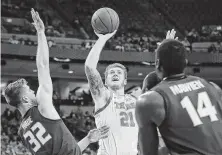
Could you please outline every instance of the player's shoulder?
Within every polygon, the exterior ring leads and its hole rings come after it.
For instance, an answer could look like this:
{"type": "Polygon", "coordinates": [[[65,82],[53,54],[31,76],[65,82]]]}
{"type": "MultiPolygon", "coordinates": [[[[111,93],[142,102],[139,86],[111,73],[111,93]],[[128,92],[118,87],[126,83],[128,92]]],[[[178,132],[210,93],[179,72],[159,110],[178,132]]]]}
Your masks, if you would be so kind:
{"type": "Polygon", "coordinates": [[[159,122],[158,119],[159,116],[157,116],[158,114],[158,112],[160,112],[164,110],[164,102],[163,98],[158,92],[154,91],[149,91],[145,93],[139,96],[139,97],[136,104],[136,113],[140,115],[143,115],[143,117],[148,118],[155,122],[159,122]]]}
{"type": "Polygon", "coordinates": [[[222,89],[215,83],[211,81],[209,82],[217,91],[222,92],[222,89]]]}
{"type": "Polygon", "coordinates": [[[155,91],[149,91],[143,94],[138,97],[137,103],[139,107],[148,108],[153,108],[158,107],[158,103],[159,105],[163,100],[162,96],[157,92],[155,91]]]}
{"type": "Polygon", "coordinates": [[[191,75],[186,75],[186,78],[189,79],[197,80],[208,81],[200,77],[191,75]]]}
{"type": "Polygon", "coordinates": [[[212,86],[219,91],[221,91],[221,88],[215,83],[211,81],[209,81],[203,78],[195,76],[188,76],[191,78],[197,79],[202,81],[203,82],[204,82],[210,85],[211,86],[212,86]]]}

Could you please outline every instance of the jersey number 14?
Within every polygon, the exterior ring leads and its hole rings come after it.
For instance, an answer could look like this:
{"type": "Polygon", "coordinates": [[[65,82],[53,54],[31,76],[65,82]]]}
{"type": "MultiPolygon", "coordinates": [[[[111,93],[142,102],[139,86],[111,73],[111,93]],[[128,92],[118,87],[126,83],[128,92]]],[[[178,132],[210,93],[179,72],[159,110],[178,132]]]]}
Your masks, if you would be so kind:
{"type": "Polygon", "coordinates": [[[185,96],[181,101],[181,103],[182,107],[186,109],[192,121],[194,126],[197,126],[203,124],[203,121],[202,123],[201,118],[209,116],[208,117],[210,118],[211,122],[216,121],[218,121],[218,117],[216,116],[217,112],[215,108],[212,104],[208,95],[207,92],[201,92],[197,94],[199,95],[198,96],[197,111],[188,96],[185,96]]]}
{"type": "Polygon", "coordinates": [[[25,139],[27,139],[31,146],[32,146],[32,150],[35,152],[37,152],[41,147],[41,145],[43,145],[52,138],[50,134],[46,134],[45,136],[46,130],[43,125],[39,122],[36,122],[31,128],[30,130],[29,130],[23,135],[25,139]],[[36,132],[35,136],[34,137],[34,132],[36,132]]]}

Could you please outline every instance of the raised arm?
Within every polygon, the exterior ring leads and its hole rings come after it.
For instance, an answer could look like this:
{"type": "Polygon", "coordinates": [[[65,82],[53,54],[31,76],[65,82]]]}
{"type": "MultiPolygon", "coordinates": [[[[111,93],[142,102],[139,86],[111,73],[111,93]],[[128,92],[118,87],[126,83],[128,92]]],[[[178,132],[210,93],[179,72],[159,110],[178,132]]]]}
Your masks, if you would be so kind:
{"type": "Polygon", "coordinates": [[[115,30],[113,33],[107,34],[106,35],[96,34],[99,38],[91,50],[85,62],[85,71],[88,81],[91,93],[95,103],[95,110],[97,110],[103,107],[108,99],[110,94],[108,91],[108,90],[104,85],[101,77],[97,69],[97,65],[100,57],[101,52],[104,46],[108,39],[110,39],[116,32],[115,30]]]}
{"type": "Polygon", "coordinates": [[[139,147],[141,154],[142,155],[156,155],[160,153],[160,150],[158,150],[159,141],[158,136],[157,128],[165,118],[165,111],[164,107],[163,98],[156,92],[152,91],[148,91],[148,92],[140,96],[137,101],[136,106],[136,120],[138,124],[139,130],[138,139],[139,143],[139,147]]]}
{"type": "Polygon", "coordinates": [[[39,16],[38,12],[36,12],[33,8],[31,11],[33,21],[34,21],[33,25],[34,25],[37,31],[38,41],[37,53],[36,60],[37,69],[38,73],[38,77],[39,87],[37,92],[37,96],[38,106],[40,112],[43,116],[48,118],[51,119],[58,119],[60,118],[58,114],[53,105],[52,100],[53,87],[51,78],[50,74],[49,63],[49,50],[44,30],[45,31],[44,25],[42,21],[39,16]]]}

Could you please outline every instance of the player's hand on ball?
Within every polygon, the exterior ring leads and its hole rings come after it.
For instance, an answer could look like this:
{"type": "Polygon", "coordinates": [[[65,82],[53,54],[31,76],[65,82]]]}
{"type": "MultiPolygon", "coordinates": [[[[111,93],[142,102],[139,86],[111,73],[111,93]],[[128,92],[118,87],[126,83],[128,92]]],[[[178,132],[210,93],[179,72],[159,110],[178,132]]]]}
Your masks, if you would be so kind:
{"type": "Polygon", "coordinates": [[[171,30],[167,31],[166,39],[173,39],[178,40],[178,37],[175,38],[176,31],[173,29],[170,31],[171,30]]]}
{"type": "Polygon", "coordinates": [[[33,23],[32,23],[36,29],[38,33],[39,32],[44,32],[45,30],[44,24],[40,17],[39,18],[39,13],[32,8],[31,10],[32,20],[33,18],[33,23]]]}
{"type": "Polygon", "coordinates": [[[95,30],[94,32],[99,38],[100,39],[107,41],[108,40],[116,34],[117,30],[114,30],[114,32],[105,34],[98,34],[95,30]]]}
{"type": "Polygon", "coordinates": [[[99,141],[101,139],[107,138],[108,136],[109,127],[107,126],[102,126],[101,128],[97,129],[90,130],[87,136],[90,142],[93,143],[99,141]]]}

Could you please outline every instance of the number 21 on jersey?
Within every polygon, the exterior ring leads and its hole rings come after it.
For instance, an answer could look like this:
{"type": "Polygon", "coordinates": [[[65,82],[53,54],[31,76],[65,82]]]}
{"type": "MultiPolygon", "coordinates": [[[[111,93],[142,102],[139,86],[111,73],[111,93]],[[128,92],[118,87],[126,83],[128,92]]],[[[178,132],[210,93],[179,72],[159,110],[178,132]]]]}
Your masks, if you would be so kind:
{"type": "Polygon", "coordinates": [[[121,116],[120,121],[120,125],[126,127],[135,127],[135,124],[134,119],[133,112],[122,112],[124,111],[120,112],[120,118],[121,116]]]}
{"type": "Polygon", "coordinates": [[[185,96],[181,101],[181,103],[182,107],[186,109],[188,114],[190,117],[192,121],[194,126],[197,126],[203,124],[203,121],[202,123],[201,118],[209,116],[208,117],[210,118],[211,122],[216,121],[218,121],[217,112],[215,108],[212,104],[208,95],[207,92],[201,92],[197,94],[199,95],[198,96],[197,111],[188,96],[185,96]]]}
{"type": "Polygon", "coordinates": [[[43,136],[46,132],[46,130],[43,125],[39,122],[36,122],[31,128],[31,129],[26,132],[23,136],[26,140],[27,139],[30,144],[31,145],[34,152],[37,152],[41,147],[43,145],[52,138],[50,134],[48,134],[44,136],[43,136]],[[36,132],[36,134],[33,133],[36,132]]]}

